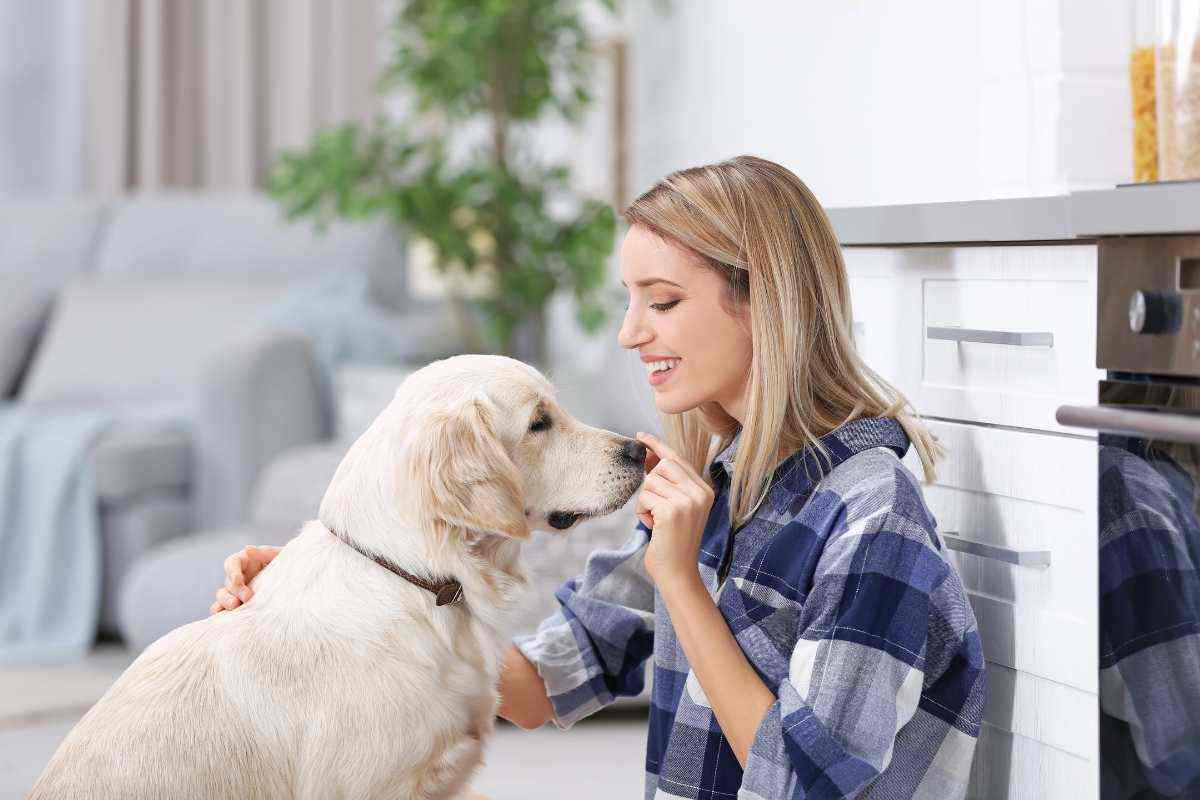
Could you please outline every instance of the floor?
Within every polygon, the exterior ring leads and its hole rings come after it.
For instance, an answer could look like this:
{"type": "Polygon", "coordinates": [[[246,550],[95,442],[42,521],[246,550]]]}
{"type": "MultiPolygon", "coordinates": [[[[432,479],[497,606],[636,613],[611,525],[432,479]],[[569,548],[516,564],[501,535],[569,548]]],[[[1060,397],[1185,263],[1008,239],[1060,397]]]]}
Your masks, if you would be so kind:
{"type": "MultiPolygon", "coordinates": [[[[550,725],[531,733],[501,722],[490,746],[485,767],[472,783],[475,790],[494,800],[514,799],[537,800],[568,796],[580,800],[640,797],[643,786],[643,761],[646,727],[644,709],[624,708],[603,712],[564,732],[550,725]]],[[[28,790],[67,732],[132,660],[128,654],[117,645],[100,646],[89,658],[79,664],[32,668],[0,667],[0,798],[20,798],[28,790]]]]}

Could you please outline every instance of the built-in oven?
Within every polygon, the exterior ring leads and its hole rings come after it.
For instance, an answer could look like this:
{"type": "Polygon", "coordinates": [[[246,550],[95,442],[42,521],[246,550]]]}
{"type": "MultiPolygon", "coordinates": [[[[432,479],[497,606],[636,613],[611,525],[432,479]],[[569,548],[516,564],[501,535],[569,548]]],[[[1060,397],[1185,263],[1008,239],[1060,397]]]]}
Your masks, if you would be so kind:
{"type": "Polygon", "coordinates": [[[1105,237],[1099,240],[1097,332],[1097,366],[1105,371],[1094,407],[1062,406],[1056,415],[1060,423],[1098,432],[1098,553],[1099,782],[1102,798],[1200,797],[1200,236],[1105,237]]]}

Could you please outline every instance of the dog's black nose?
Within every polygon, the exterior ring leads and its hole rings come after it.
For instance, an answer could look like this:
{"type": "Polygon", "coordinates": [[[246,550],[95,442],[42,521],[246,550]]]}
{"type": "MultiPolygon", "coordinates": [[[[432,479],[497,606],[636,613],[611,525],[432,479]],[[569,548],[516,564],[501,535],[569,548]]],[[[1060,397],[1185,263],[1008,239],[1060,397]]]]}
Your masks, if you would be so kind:
{"type": "Polygon", "coordinates": [[[647,449],[644,444],[636,440],[631,440],[626,441],[620,451],[620,457],[635,466],[643,467],[644,466],[647,449]]]}

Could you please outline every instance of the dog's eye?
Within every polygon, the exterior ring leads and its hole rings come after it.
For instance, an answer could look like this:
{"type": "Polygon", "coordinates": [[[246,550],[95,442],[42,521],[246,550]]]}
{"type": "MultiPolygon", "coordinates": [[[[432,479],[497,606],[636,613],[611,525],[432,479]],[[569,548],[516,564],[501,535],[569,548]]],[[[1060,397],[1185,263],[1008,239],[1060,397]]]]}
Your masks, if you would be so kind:
{"type": "Polygon", "coordinates": [[[544,414],[533,422],[530,428],[530,432],[538,432],[546,430],[551,427],[551,419],[549,415],[544,414]]]}

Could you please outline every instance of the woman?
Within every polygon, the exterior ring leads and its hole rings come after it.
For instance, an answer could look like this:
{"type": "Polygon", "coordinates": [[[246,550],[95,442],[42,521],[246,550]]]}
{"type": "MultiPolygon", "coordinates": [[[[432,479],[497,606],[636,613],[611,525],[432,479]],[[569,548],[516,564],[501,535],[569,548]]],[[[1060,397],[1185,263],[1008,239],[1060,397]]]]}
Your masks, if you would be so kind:
{"type": "MultiPolygon", "coordinates": [[[[785,167],[745,156],[668,175],[623,212],[630,226],[620,250],[620,272],[630,300],[617,338],[645,362],[667,441],[638,434],[653,454],[636,505],[639,526],[622,549],[592,553],[584,572],[555,592],[562,608],[532,635],[516,637],[500,674],[500,715],[529,730],[552,720],[563,729],[621,696],[641,693],[646,658],[655,656],[646,764],[648,797],[844,797],[870,791],[882,797],[955,797],[964,795],[985,698],[984,664],[975,621],[960,579],[948,562],[917,480],[899,460],[914,446],[930,482],[940,447],[907,409],[907,400],[861,361],[852,343],[850,298],[841,253],[827,217],[807,187],[785,167]]],[[[227,585],[218,590],[214,611],[233,608],[251,596],[245,583],[278,551],[249,547],[226,560],[227,585]]]]}

